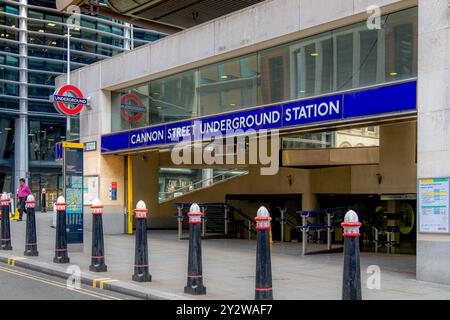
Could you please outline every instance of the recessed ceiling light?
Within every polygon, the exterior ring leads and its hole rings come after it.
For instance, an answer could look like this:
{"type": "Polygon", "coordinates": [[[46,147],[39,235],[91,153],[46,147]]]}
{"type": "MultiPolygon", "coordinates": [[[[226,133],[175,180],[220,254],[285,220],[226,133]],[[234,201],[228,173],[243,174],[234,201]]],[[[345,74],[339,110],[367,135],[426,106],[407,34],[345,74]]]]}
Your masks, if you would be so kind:
{"type": "Polygon", "coordinates": [[[54,41],[50,44],[55,45],[57,44],[56,41],[54,41]]]}
{"type": "Polygon", "coordinates": [[[230,103],[229,106],[232,107],[236,107],[236,103],[230,103]]]}
{"type": "Polygon", "coordinates": [[[48,23],[47,25],[51,27],[53,27],[57,25],[53,23],[52,23],[48,23]]]}
{"type": "Polygon", "coordinates": [[[315,57],[319,56],[319,53],[315,52],[310,54],[312,56],[310,57],[315,57]]]}
{"type": "Polygon", "coordinates": [[[390,72],[389,75],[392,76],[396,76],[399,74],[396,72],[390,72]]]}
{"type": "Polygon", "coordinates": [[[45,31],[43,29],[39,29],[38,32],[43,33],[45,31]]]}
{"type": "Polygon", "coordinates": [[[10,131],[13,129],[11,128],[6,128],[3,130],[10,131]]]}
{"type": "Polygon", "coordinates": [[[219,77],[222,79],[228,79],[228,76],[227,75],[223,75],[219,77]]]}

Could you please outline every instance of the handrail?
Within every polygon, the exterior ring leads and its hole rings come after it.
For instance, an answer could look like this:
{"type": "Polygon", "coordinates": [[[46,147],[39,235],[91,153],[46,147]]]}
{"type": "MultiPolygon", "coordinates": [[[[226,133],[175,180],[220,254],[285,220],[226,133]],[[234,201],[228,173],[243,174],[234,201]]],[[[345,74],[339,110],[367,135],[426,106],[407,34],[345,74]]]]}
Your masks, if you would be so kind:
{"type": "Polygon", "coordinates": [[[231,179],[248,174],[249,170],[230,169],[217,175],[210,178],[203,179],[195,182],[189,186],[182,187],[173,191],[167,192],[160,192],[160,198],[164,198],[159,202],[170,200],[168,199],[175,198],[176,193],[183,193],[179,196],[186,194],[209,187],[215,184],[230,180],[231,179]],[[210,181],[212,181],[211,185],[205,186],[203,184],[210,181]],[[229,172],[234,172],[234,174],[227,176],[229,172]],[[214,181],[218,179],[220,177],[219,181],[214,181]]]}

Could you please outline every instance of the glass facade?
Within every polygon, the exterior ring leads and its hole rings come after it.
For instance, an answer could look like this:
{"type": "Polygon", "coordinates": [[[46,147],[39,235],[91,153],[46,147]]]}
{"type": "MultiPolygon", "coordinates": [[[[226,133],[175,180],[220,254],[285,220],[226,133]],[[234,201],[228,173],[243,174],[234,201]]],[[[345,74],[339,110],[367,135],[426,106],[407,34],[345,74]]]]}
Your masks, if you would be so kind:
{"type": "MultiPolygon", "coordinates": [[[[28,167],[27,178],[33,192],[37,192],[43,187],[47,188],[48,200],[57,191],[58,180],[61,176],[61,165],[55,162],[55,144],[60,141],[80,138],[76,135],[66,136],[66,118],[58,113],[48,98],[55,90],[54,83],[56,77],[67,72],[67,30],[66,21],[70,14],[56,11],[56,0],[28,0],[25,4],[25,10],[19,10],[19,1],[0,1],[0,183],[1,191],[12,192],[15,179],[19,179],[15,175],[15,142],[16,121],[21,102],[27,113],[28,135],[28,167]],[[18,23],[20,19],[25,19],[25,28],[18,23]],[[20,86],[24,86],[24,90],[19,90],[20,86]],[[20,49],[22,45],[25,49],[20,49]]],[[[71,71],[122,52],[136,46],[156,40],[165,36],[149,30],[137,28],[136,36],[132,38],[134,27],[117,20],[82,14],[80,20],[80,25],[71,30],[71,71]]],[[[79,118],[71,118],[71,128],[76,131],[79,126],[79,118]]]]}
{"type": "Polygon", "coordinates": [[[200,116],[204,116],[284,101],[303,98],[417,77],[417,8],[412,8],[383,16],[381,30],[369,30],[365,21],[233,59],[205,66],[114,92],[112,96],[112,132],[200,116]]]}
{"type": "MultiPolygon", "coordinates": [[[[57,113],[48,99],[54,88],[54,79],[67,71],[67,30],[66,21],[69,15],[56,11],[55,0],[33,1],[29,0],[26,11],[27,33],[26,41],[27,47],[28,97],[31,111],[57,113]]],[[[136,38],[136,44],[130,37],[131,27],[119,21],[108,18],[82,15],[80,19],[80,26],[71,30],[71,71],[76,69],[122,52],[134,46],[138,46],[163,37],[164,35],[137,27],[136,38]]],[[[19,66],[20,58],[19,53],[20,35],[19,20],[19,4],[9,3],[0,3],[0,109],[18,109],[18,104],[7,100],[12,100],[19,95],[19,66]]]]}

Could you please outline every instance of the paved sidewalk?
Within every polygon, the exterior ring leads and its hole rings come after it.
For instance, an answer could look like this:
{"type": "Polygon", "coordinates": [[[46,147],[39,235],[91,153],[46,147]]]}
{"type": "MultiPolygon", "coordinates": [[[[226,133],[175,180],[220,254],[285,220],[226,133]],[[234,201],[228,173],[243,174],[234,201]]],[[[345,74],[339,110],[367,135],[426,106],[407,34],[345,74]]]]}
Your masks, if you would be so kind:
{"type": "MultiPolygon", "coordinates": [[[[206,240],[202,241],[204,274],[207,296],[194,297],[182,294],[186,281],[188,240],[177,241],[176,231],[149,231],[149,250],[150,272],[153,278],[153,282],[141,284],[131,281],[134,259],[134,236],[128,235],[105,236],[106,263],[109,271],[105,273],[89,272],[91,240],[90,233],[85,231],[85,243],[84,252],[70,253],[71,265],[76,264],[82,269],[82,274],[88,282],[96,278],[111,278],[119,281],[105,284],[105,289],[112,286],[121,289],[127,289],[144,295],[148,298],[171,299],[228,299],[251,300],[254,296],[255,266],[255,242],[244,240],[206,240]]],[[[290,243],[283,244],[275,243],[273,247],[272,260],[274,299],[341,299],[342,266],[342,253],[300,256],[300,244],[290,243]]],[[[361,254],[363,299],[450,299],[450,286],[415,281],[415,256],[376,254],[361,254]],[[381,269],[381,290],[368,290],[365,285],[367,277],[366,270],[369,265],[378,265],[381,269]]],[[[13,252],[0,251],[0,260],[5,261],[5,257],[16,256],[17,265],[27,264],[36,270],[40,268],[51,269],[63,276],[67,265],[59,265],[52,262],[54,254],[55,229],[50,227],[52,214],[37,213],[38,241],[39,257],[23,257],[25,234],[25,221],[19,222],[11,221],[13,252]]]]}

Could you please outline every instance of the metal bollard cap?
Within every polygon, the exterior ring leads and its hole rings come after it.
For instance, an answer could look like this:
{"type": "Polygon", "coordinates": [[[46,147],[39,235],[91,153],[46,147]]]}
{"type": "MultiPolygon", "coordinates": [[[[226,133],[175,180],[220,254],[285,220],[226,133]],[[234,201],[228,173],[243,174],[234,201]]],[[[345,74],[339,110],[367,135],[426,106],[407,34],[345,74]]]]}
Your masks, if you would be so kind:
{"type": "Polygon", "coordinates": [[[137,204],[135,210],[134,209],[135,214],[135,218],[140,219],[145,219],[147,218],[147,214],[148,210],[144,201],[140,200],[137,204]]]}
{"type": "Polygon", "coordinates": [[[3,202],[9,202],[10,200],[10,195],[8,193],[4,192],[3,192],[1,196],[1,199],[0,200],[3,202]]]}
{"type": "Polygon", "coordinates": [[[59,196],[57,199],[56,206],[56,210],[60,212],[65,211],[66,209],[66,205],[65,198],[63,196],[59,196]]]}
{"type": "Polygon", "coordinates": [[[91,209],[93,209],[92,215],[93,214],[102,214],[103,212],[103,206],[101,202],[98,198],[95,198],[92,202],[91,209]]]}
{"type": "Polygon", "coordinates": [[[35,202],[36,204],[35,198],[33,194],[29,194],[27,197],[27,200],[25,202],[26,204],[26,208],[35,208],[35,202]]]}
{"type": "Polygon", "coordinates": [[[190,207],[189,213],[187,214],[189,217],[189,224],[200,224],[203,214],[200,209],[199,205],[197,203],[193,203],[190,207]]]}
{"type": "Polygon", "coordinates": [[[5,207],[9,206],[10,198],[9,194],[5,192],[3,193],[2,194],[0,200],[2,208],[4,205],[5,207]]]}
{"type": "Polygon", "coordinates": [[[341,227],[342,226],[344,230],[343,235],[345,237],[358,237],[360,236],[359,229],[362,224],[361,223],[356,212],[352,210],[349,210],[346,214],[344,218],[344,222],[341,223],[341,227]]]}
{"type": "Polygon", "coordinates": [[[272,218],[270,216],[269,212],[267,208],[263,206],[262,206],[258,209],[257,214],[257,215],[254,219],[256,222],[257,223],[256,228],[258,230],[269,230],[271,226],[271,222],[270,222],[272,218]]]}

